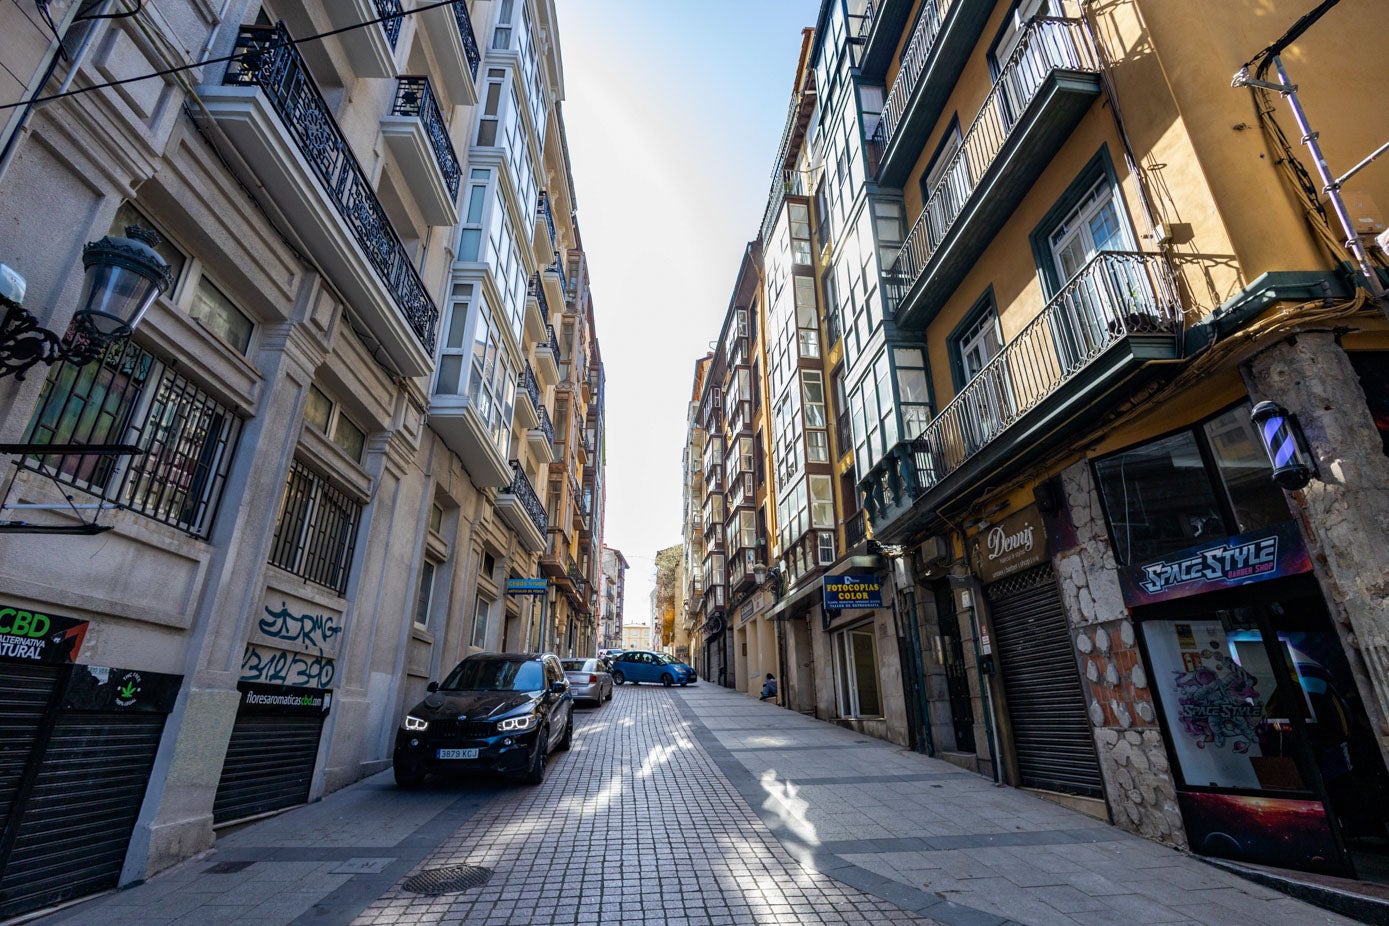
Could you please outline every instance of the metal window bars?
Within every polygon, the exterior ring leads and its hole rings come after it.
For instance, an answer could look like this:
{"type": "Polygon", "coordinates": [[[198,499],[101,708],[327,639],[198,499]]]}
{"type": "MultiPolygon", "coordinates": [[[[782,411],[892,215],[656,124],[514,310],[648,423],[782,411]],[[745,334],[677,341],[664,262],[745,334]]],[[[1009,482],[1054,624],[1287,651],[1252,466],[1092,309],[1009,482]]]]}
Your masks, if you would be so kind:
{"type": "Polygon", "coordinates": [[[345,592],[349,577],[362,505],[297,460],[292,463],[281,505],[268,562],[302,578],[341,594],[345,592]]]}
{"type": "Polygon", "coordinates": [[[16,464],[97,498],[104,507],[127,509],[200,538],[209,534],[242,425],[235,413],[130,340],[111,345],[100,362],[79,366],[63,363],[51,369],[26,436],[27,444],[69,448],[80,444],[84,450],[50,453],[29,451],[16,464]],[[127,455],[106,452],[114,444],[138,450],[127,455]]]}
{"type": "Polygon", "coordinates": [[[439,313],[385,211],[350,148],[283,24],[271,27],[242,26],[233,52],[241,57],[229,65],[223,82],[227,84],[259,87],[265,93],[321,183],[324,191],[388,290],[401,313],[424,347],[433,353],[439,313]]]}
{"type": "Polygon", "coordinates": [[[452,199],[457,200],[461,178],[461,167],[430,83],[426,76],[400,76],[391,114],[418,118],[426,133],[438,167],[452,199]]]}
{"type": "Polygon", "coordinates": [[[1039,17],[1028,25],[956,152],[942,169],[942,174],[902,246],[888,274],[894,305],[898,305],[927,266],[991,164],[1001,151],[1016,124],[1053,70],[1099,71],[1099,59],[1085,24],[1078,20],[1039,17]]]}

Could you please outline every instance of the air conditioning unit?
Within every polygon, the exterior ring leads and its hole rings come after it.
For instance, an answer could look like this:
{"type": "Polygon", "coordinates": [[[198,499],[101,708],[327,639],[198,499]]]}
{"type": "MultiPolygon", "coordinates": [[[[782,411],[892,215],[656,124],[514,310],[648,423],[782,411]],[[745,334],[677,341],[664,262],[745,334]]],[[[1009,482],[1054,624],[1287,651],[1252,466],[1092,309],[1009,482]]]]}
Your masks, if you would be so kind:
{"type": "Polygon", "coordinates": [[[929,573],[949,562],[951,555],[951,548],[947,539],[939,535],[931,535],[916,549],[916,565],[918,573],[929,573]]]}

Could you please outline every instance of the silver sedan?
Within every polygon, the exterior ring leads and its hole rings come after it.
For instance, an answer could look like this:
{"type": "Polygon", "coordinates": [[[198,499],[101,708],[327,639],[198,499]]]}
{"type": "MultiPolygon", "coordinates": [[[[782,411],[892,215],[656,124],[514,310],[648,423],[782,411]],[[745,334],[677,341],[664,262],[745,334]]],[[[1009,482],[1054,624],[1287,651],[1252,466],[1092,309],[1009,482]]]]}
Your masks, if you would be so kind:
{"type": "Polygon", "coordinates": [[[600,660],[592,658],[575,658],[561,660],[566,677],[570,683],[570,690],[575,701],[591,701],[598,703],[613,699],[613,680],[606,667],[600,660]]]}

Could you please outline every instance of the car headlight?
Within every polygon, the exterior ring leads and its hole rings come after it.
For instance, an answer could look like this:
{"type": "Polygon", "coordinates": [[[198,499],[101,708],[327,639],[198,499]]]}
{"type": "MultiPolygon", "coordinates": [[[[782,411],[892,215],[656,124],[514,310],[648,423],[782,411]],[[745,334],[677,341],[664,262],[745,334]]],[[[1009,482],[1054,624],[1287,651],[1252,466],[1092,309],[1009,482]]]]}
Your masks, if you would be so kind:
{"type": "Polygon", "coordinates": [[[497,723],[497,728],[499,732],[519,732],[528,730],[532,728],[536,725],[538,718],[534,715],[529,714],[527,715],[504,719],[497,723]]]}
{"type": "Polygon", "coordinates": [[[407,731],[416,732],[427,730],[428,725],[428,721],[412,715],[407,715],[402,722],[402,728],[407,731]]]}

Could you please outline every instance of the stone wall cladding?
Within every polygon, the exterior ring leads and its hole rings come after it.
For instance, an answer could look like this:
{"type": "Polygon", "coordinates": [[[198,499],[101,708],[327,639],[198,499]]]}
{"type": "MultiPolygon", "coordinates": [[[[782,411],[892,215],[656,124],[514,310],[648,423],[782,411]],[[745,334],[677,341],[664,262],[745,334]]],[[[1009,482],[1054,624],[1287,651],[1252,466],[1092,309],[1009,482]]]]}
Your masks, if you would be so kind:
{"type": "Polygon", "coordinates": [[[1379,736],[1380,750],[1389,758],[1389,545],[1374,540],[1389,536],[1389,464],[1355,369],[1331,332],[1308,332],[1276,345],[1253,358],[1244,370],[1252,399],[1277,401],[1297,416],[1317,463],[1318,475],[1301,491],[1290,493],[1328,605],[1379,736]]]}
{"type": "Polygon", "coordinates": [[[1117,579],[1117,563],[1109,542],[1103,515],[1088,464],[1082,461],[1063,471],[1062,479],[1078,545],[1052,554],[1069,622],[1113,822],[1125,829],[1178,848],[1188,847],[1150,685],[1137,645],[1136,630],[1126,610],[1117,579]]]}

